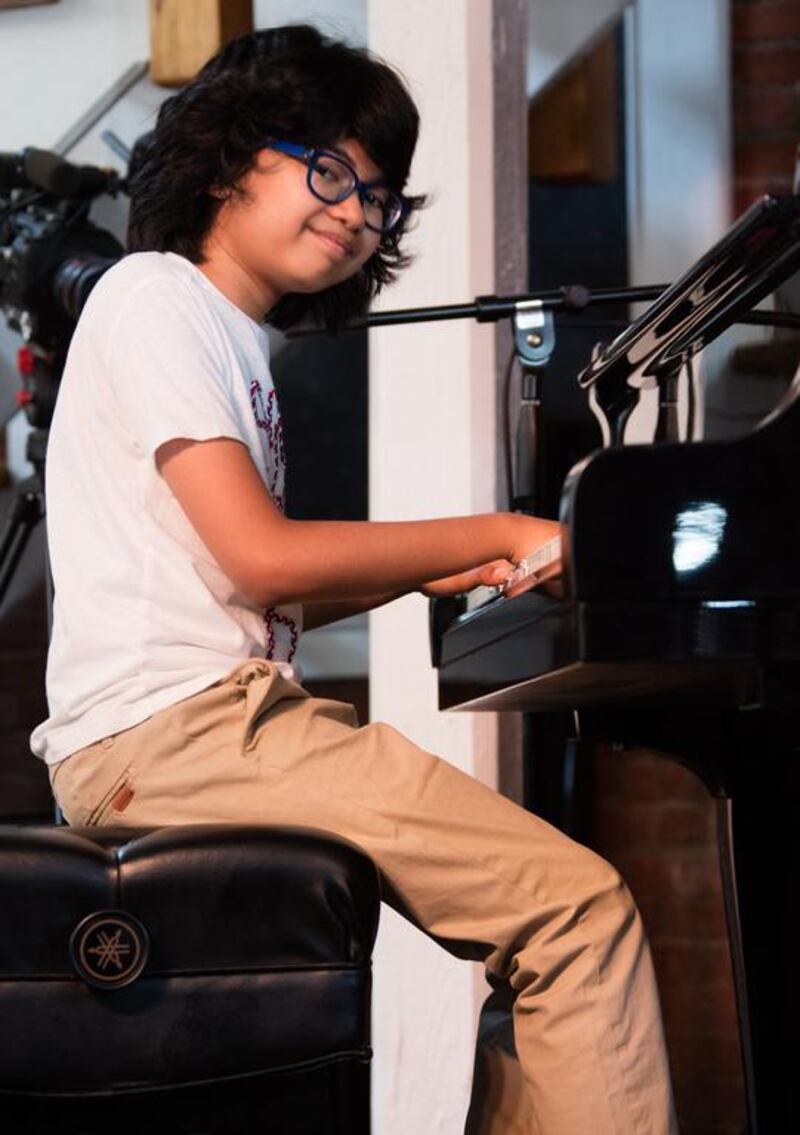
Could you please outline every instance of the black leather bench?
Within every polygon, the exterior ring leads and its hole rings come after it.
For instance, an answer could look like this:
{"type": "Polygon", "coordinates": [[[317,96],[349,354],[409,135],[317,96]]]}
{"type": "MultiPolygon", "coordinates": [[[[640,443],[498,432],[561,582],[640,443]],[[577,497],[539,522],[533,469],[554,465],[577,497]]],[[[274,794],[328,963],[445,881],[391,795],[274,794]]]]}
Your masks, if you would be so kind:
{"type": "Polygon", "coordinates": [[[275,1135],[369,1135],[369,1095],[371,954],[377,929],[380,900],[378,869],[355,845],[329,833],[297,827],[215,825],[145,830],[0,826],[0,1121],[7,1132],[116,1135],[131,1130],[143,1135],[257,1132],[275,1135]]]}

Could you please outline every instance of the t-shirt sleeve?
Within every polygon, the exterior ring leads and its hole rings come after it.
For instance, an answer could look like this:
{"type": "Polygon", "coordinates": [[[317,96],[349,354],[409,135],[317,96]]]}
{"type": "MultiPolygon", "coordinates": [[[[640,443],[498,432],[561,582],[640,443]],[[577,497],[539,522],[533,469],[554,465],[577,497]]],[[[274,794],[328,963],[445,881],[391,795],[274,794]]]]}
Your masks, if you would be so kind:
{"type": "Polygon", "coordinates": [[[248,444],[243,425],[237,414],[233,392],[234,370],[214,318],[179,280],[156,278],[138,282],[123,298],[109,326],[104,353],[109,362],[107,378],[112,393],[133,436],[147,454],[153,455],[160,445],[175,438],[207,439],[226,436],[248,444]]]}

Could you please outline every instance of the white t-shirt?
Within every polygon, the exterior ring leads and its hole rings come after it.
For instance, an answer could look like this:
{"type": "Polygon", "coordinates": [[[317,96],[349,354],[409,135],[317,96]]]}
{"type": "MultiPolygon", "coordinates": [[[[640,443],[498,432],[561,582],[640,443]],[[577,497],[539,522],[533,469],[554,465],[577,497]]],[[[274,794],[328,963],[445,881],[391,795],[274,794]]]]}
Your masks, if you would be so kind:
{"type": "Polygon", "coordinates": [[[264,330],[218,291],[196,266],[179,255],[148,252],[129,255],[109,270],[93,290],[72,339],[51,428],[46,465],[47,529],[55,592],[53,629],[47,667],[49,718],[35,729],[30,742],[36,754],[52,764],[101,738],[138,724],[158,710],[205,689],[241,662],[256,657],[290,663],[301,628],[301,606],[262,610],[237,591],[200,539],[155,465],[156,448],[173,438],[205,439],[227,437],[243,441],[278,507],[283,507],[284,463],[281,422],[268,364],[268,339],[264,330]]]}

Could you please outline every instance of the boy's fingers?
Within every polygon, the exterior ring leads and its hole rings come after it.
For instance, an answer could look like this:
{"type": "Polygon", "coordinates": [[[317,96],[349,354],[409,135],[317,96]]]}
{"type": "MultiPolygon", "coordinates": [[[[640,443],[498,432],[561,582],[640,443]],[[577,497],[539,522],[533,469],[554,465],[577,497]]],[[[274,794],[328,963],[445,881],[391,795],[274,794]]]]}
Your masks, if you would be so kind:
{"type": "Polygon", "coordinates": [[[505,583],[512,576],[514,569],[510,563],[504,562],[488,565],[488,570],[483,569],[481,572],[485,582],[500,585],[505,583]]]}

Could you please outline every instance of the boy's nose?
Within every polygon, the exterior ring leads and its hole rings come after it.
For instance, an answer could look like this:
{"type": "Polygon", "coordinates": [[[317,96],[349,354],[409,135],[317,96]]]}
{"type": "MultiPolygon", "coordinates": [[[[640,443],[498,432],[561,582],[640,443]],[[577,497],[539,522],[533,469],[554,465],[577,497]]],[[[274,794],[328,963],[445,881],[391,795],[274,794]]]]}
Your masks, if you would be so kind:
{"type": "Polygon", "coordinates": [[[333,216],[344,221],[349,229],[355,232],[361,232],[365,226],[364,211],[357,192],[352,192],[348,197],[341,201],[329,205],[328,210],[333,216]]]}

